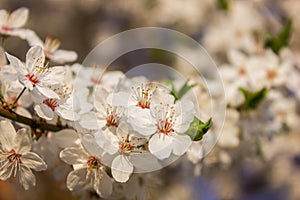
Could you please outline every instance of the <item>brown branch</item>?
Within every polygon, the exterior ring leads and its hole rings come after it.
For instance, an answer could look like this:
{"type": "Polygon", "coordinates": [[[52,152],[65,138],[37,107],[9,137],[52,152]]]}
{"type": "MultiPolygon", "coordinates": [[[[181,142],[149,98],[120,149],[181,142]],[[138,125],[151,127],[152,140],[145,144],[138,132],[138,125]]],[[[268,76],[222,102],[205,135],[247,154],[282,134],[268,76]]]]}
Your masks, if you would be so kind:
{"type": "Polygon", "coordinates": [[[0,116],[1,116],[14,121],[27,125],[34,129],[37,129],[50,131],[55,132],[68,128],[67,126],[58,126],[42,122],[37,122],[36,120],[25,117],[18,114],[10,110],[4,108],[0,106],[0,116]]]}

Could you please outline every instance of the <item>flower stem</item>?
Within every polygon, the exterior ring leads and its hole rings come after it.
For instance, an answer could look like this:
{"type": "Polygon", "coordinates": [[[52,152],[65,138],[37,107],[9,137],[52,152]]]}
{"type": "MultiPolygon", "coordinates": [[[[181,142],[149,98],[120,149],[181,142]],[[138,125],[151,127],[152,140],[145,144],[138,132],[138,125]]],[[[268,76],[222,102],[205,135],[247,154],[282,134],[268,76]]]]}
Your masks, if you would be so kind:
{"type": "Polygon", "coordinates": [[[17,122],[30,126],[33,129],[37,129],[50,131],[55,132],[60,131],[60,130],[69,128],[70,127],[64,126],[58,126],[51,124],[50,124],[43,122],[39,122],[33,119],[28,118],[20,115],[10,110],[4,108],[0,106],[0,116],[1,116],[14,121],[17,122]]]}
{"type": "Polygon", "coordinates": [[[23,94],[25,92],[26,88],[27,87],[24,87],[15,100],[10,106],[10,109],[13,109],[15,105],[23,94]]]}

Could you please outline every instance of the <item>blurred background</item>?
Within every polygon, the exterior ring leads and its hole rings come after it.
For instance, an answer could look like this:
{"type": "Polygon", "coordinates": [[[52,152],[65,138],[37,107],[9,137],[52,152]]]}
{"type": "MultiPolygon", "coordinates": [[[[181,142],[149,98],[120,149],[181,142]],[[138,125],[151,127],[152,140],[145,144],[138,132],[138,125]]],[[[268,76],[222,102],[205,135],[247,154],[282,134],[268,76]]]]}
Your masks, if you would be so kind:
{"type": "MultiPolygon", "coordinates": [[[[203,45],[218,66],[231,62],[226,53],[233,49],[238,49],[249,55],[264,51],[264,40],[267,35],[275,35],[279,33],[287,22],[291,20],[293,25],[289,41],[289,49],[294,52],[295,63],[299,64],[300,32],[300,0],[294,0],[187,0],[129,0],[125,1],[117,0],[106,1],[96,0],[0,0],[0,8],[10,11],[23,6],[29,8],[30,14],[26,28],[32,29],[43,39],[49,36],[55,37],[61,40],[61,48],[78,52],[77,62],[81,63],[89,52],[101,41],[115,34],[129,29],[147,26],[153,26],[164,27],[179,31],[191,37],[203,45]]],[[[258,146],[257,141],[250,138],[239,136],[239,141],[237,145],[214,148],[207,157],[191,163],[186,156],[161,171],[146,175],[146,179],[136,189],[128,188],[128,193],[132,190],[137,190],[141,193],[138,199],[176,199],[180,200],[193,199],[216,200],[220,199],[265,200],[300,199],[300,144],[299,125],[286,132],[282,131],[278,134],[271,137],[263,135],[258,146]]],[[[37,186],[25,192],[14,179],[12,183],[0,181],[0,199],[6,200],[73,199],[81,199],[67,190],[64,185],[66,173],[71,167],[59,163],[60,167],[54,167],[46,172],[37,173],[37,186]]],[[[158,50],[144,50],[130,53],[120,58],[114,64],[125,70],[133,66],[145,63],[156,62],[169,65],[181,70],[185,69],[181,62],[172,55],[158,50]]],[[[6,49],[24,60],[28,47],[27,42],[16,38],[8,38],[6,49]]],[[[296,100],[296,105],[293,110],[296,114],[296,125],[299,121],[299,100],[296,100]]],[[[97,197],[91,193],[81,198],[92,199],[97,197]]],[[[135,175],[131,181],[136,183],[140,180],[139,175],[135,175]]],[[[263,125],[254,123],[249,126],[259,126],[258,130],[263,125]]]]}

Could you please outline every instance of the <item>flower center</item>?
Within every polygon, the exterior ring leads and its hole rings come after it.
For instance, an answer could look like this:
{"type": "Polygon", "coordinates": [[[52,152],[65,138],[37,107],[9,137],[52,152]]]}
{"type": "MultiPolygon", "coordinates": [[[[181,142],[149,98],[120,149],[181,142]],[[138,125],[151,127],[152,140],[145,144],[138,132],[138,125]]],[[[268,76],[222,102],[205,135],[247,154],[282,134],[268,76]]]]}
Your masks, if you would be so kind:
{"type": "Polygon", "coordinates": [[[244,76],[248,73],[247,72],[245,68],[246,67],[240,67],[239,70],[239,75],[244,76]]]}
{"type": "Polygon", "coordinates": [[[21,163],[21,154],[17,154],[15,151],[15,150],[12,149],[12,150],[8,152],[8,154],[7,159],[8,159],[10,163],[16,162],[17,163],[21,163]]]}
{"type": "Polygon", "coordinates": [[[137,106],[142,108],[143,109],[149,109],[150,107],[151,100],[155,87],[154,89],[153,84],[149,84],[151,83],[145,85],[143,84],[135,88],[133,88],[134,94],[133,92],[133,97],[137,102],[137,106]]]}
{"type": "Polygon", "coordinates": [[[121,153],[125,153],[123,154],[129,153],[133,151],[133,148],[131,144],[127,141],[122,141],[124,142],[120,142],[119,147],[119,152],[121,153]]]}
{"type": "Polygon", "coordinates": [[[26,77],[32,84],[33,85],[35,85],[39,83],[39,81],[36,75],[34,74],[27,74],[26,77]]]}
{"type": "Polygon", "coordinates": [[[87,161],[88,169],[90,170],[95,169],[99,169],[102,165],[101,161],[99,160],[101,159],[99,159],[94,156],[90,156],[87,161]]]}
{"type": "Polygon", "coordinates": [[[161,120],[163,121],[159,121],[157,125],[157,129],[159,133],[164,133],[162,134],[168,135],[172,132],[174,131],[172,127],[172,123],[166,120],[161,120]]]}
{"type": "Polygon", "coordinates": [[[111,127],[109,126],[116,127],[120,124],[119,123],[121,118],[122,110],[122,109],[117,107],[113,107],[109,105],[107,105],[106,110],[106,126],[111,127]]]}
{"type": "Polygon", "coordinates": [[[276,78],[277,74],[278,73],[274,70],[268,70],[267,73],[267,79],[271,80],[275,78],[276,78]]]}
{"type": "Polygon", "coordinates": [[[106,120],[106,124],[108,127],[111,126],[117,127],[119,123],[119,117],[114,114],[111,114],[107,116],[106,120]]]}
{"type": "Polygon", "coordinates": [[[175,120],[175,111],[174,106],[168,104],[166,105],[157,111],[157,131],[158,133],[162,133],[166,135],[170,135],[174,130],[173,128],[175,120]]]}
{"type": "Polygon", "coordinates": [[[48,99],[47,99],[43,101],[43,103],[53,110],[53,112],[58,105],[57,100],[58,99],[52,98],[48,99]]]}

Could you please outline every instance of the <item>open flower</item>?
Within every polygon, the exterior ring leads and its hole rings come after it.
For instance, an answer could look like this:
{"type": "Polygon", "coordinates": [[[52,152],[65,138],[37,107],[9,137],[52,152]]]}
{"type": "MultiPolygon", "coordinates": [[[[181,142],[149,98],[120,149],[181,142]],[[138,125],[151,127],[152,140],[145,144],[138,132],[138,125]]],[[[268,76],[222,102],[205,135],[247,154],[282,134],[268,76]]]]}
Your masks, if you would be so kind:
{"type": "Polygon", "coordinates": [[[29,13],[29,11],[27,8],[23,7],[20,8],[16,10],[11,13],[9,13],[5,10],[0,10],[0,34],[2,35],[13,36],[17,36],[23,39],[25,39],[29,30],[23,29],[21,29],[22,25],[23,27],[27,21],[29,13]]]}
{"type": "Polygon", "coordinates": [[[105,167],[102,163],[101,158],[102,150],[98,147],[91,135],[86,135],[82,140],[83,146],[79,145],[69,147],[60,152],[60,158],[68,164],[73,165],[74,171],[70,172],[67,178],[67,186],[69,190],[74,191],[78,191],[92,187],[96,191],[98,195],[104,198],[108,197],[112,192],[112,180],[105,171],[105,167]]]}
{"type": "Polygon", "coordinates": [[[98,129],[109,128],[116,128],[124,117],[125,113],[126,103],[127,103],[126,99],[126,93],[122,92],[114,93],[110,93],[104,88],[100,86],[95,88],[94,98],[94,102],[95,112],[88,113],[81,116],[80,125],[84,128],[92,130],[98,129]]]}
{"type": "Polygon", "coordinates": [[[136,112],[136,121],[129,121],[135,129],[137,131],[142,135],[147,136],[151,136],[149,143],[149,151],[159,159],[164,159],[169,157],[173,151],[175,155],[179,156],[183,155],[188,148],[192,142],[189,136],[183,134],[189,127],[194,117],[194,106],[192,102],[188,100],[184,100],[178,101],[174,104],[174,99],[171,95],[164,93],[160,93],[157,102],[152,102],[152,105],[150,107],[150,111],[151,115],[145,112],[136,112]],[[135,123],[143,124],[136,127],[135,123]]]}
{"type": "Polygon", "coordinates": [[[79,115],[73,111],[73,100],[72,96],[73,90],[73,85],[71,84],[64,84],[60,85],[54,85],[50,87],[54,91],[59,95],[59,99],[57,98],[44,98],[40,100],[37,105],[35,105],[34,109],[40,117],[41,117],[47,120],[51,120],[57,115],[63,118],[64,119],[74,121],[79,119],[79,115]]]}
{"type": "MultiPolygon", "coordinates": [[[[130,131],[126,123],[121,123],[118,127],[116,131],[116,135],[115,135],[108,131],[104,132],[103,131],[99,131],[95,133],[95,137],[97,144],[109,154],[113,158],[111,165],[112,175],[115,180],[123,183],[128,181],[130,177],[134,170],[135,164],[139,165],[140,168],[142,164],[146,164],[137,159],[133,162],[131,157],[137,155],[140,157],[143,150],[139,147],[147,143],[147,139],[139,137],[133,134],[131,129],[130,131]]],[[[147,163],[151,162],[156,160],[149,159],[147,163]]]]}
{"type": "Polygon", "coordinates": [[[17,133],[12,125],[9,121],[0,121],[0,141],[1,145],[0,152],[0,179],[5,180],[9,179],[12,175],[14,177],[18,176],[20,182],[26,190],[31,186],[35,186],[36,180],[34,175],[31,170],[39,171],[44,170],[48,167],[43,160],[36,154],[32,152],[30,152],[31,148],[31,139],[30,132],[25,129],[20,129],[17,133]]]}
{"type": "Polygon", "coordinates": [[[49,87],[50,85],[59,84],[62,80],[64,72],[63,68],[59,67],[51,67],[45,66],[45,57],[42,47],[36,46],[31,48],[30,48],[26,56],[26,63],[25,65],[17,58],[7,53],[6,54],[9,61],[11,65],[15,67],[17,71],[19,81],[27,88],[34,93],[39,93],[49,98],[59,98],[58,94],[56,93],[49,87]]]}
{"type": "Polygon", "coordinates": [[[39,46],[43,47],[44,53],[47,59],[48,59],[57,63],[61,63],[60,64],[68,62],[72,62],[76,60],[77,58],[77,53],[73,51],[59,49],[61,43],[60,42],[58,39],[49,37],[50,36],[46,37],[45,42],[44,42],[35,34],[30,34],[27,39],[29,43],[30,46],[39,46]]]}

